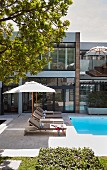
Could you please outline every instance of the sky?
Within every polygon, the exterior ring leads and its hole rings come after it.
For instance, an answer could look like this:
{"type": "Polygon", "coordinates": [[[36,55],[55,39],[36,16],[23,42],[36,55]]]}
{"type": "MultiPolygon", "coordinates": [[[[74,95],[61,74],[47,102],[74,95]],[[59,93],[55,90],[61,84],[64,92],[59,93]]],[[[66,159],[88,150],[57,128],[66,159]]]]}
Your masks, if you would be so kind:
{"type": "MultiPolygon", "coordinates": [[[[87,41],[90,42],[94,41],[97,42],[107,42],[107,0],[72,0],[73,2],[73,3],[69,8],[68,13],[66,17],[64,17],[64,19],[68,19],[70,21],[70,25],[67,31],[74,32],[80,32],[80,38],[81,42],[87,41]]],[[[15,26],[15,30],[17,30],[16,28],[15,26]]]]}
{"type": "Polygon", "coordinates": [[[75,32],[80,32],[80,37],[81,41],[85,41],[92,42],[90,41],[101,42],[107,42],[107,0],[73,0],[73,3],[69,8],[67,16],[65,18],[69,20],[71,24],[70,25],[68,29],[68,31],[75,32]]]}

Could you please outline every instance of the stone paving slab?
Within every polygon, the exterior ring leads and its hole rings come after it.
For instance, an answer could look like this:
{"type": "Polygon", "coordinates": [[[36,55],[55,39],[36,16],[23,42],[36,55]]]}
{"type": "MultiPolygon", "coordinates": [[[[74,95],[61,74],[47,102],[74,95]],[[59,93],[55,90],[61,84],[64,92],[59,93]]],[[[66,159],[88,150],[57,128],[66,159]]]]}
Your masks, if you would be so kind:
{"type": "Polygon", "coordinates": [[[24,131],[22,130],[8,130],[4,129],[6,130],[1,134],[0,135],[0,149],[39,149],[40,147],[44,147],[44,148],[48,147],[48,144],[49,136],[36,135],[24,136],[24,131]]]}
{"type": "Polygon", "coordinates": [[[18,170],[19,167],[22,161],[20,160],[5,160],[4,162],[0,164],[0,170],[18,170]]]}
{"type": "Polygon", "coordinates": [[[2,150],[1,148],[0,153],[0,155],[3,157],[7,156],[10,157],[22,157],[20,156],[27,157],[34,157],[38,156],[39,152],[39,149],[6,149],[2,150]]]}

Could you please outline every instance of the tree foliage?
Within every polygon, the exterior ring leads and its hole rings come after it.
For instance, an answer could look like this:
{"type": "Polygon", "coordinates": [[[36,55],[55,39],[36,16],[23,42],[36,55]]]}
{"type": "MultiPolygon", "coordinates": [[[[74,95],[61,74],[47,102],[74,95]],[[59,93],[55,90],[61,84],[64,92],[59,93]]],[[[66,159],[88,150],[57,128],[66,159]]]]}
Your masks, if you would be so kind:
{"type": "Polygon", "coordinates": [[[64,35],[69,25],[69,20],[62,21],[61,18],[67,14],[68,8],[72,3],[72,0],[2,0],[0,3],[0,80],[4,82],[9,82],[7,83],[13,82],[18,83],[19,79],[25,77],[26,73],[30,72],[31,75],[36,74],[43,69],[44,66],[48,63],[50,59],[48,56],[48,52],[52,50],[53,44],[55,42],[59,43],[64,35]],[[19,31],[13,36],[14,29],[12,24],[9,22],[7,25],[7,21],[11,21],[10,20],[14,21],[18,25],[19,31]],[[42,60],[40,58],[40,54],[44,54],[42,60]],[[7,79],[10,77],[11,75],[11,79],[7,79]]]}

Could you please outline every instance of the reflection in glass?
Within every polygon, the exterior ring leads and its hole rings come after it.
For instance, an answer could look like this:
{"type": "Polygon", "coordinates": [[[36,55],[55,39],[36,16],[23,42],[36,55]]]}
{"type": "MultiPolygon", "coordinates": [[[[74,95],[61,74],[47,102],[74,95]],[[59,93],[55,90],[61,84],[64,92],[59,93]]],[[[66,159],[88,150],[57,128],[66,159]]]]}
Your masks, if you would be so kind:
{"type": "Polygon", "coordinates": [[[75,48],[70,49],[72,48],[67,48],[67,70],[74,70],[75,68],[75,48]]]}
{"type": "Polygon", "coordinates": [[[63,95],[64,97],[63,90],[61,89],[56,89],[55,98],[55,111],[63,111],[63,95]]]}
{"type": "MultiPolygon", "coordinates": [[[[13,112],[17,113],[18,111],[18,93],[15,93],[11,94],[4,94],[3,97],[3,102],[4,106],[3,104],[4,109],[4,113],[7,112],[5,113],[9,112],[7,113],[11,112],[9,113],[13,112]]],[[[13,88],[17,86],[12,85],[12,87],[8,86],[4,86],[3,88],[3,92],[4,92],[13,88]]]]}
{"type": "MultiPolygon", "coordinates": [[[[32,94],[30,93],[22,93],[22,97],[23,101],[22,106],[23,112],[32,112],[32,94]]],[[[36,108],[36,106],[38,106],[42,107],[43,103],[43,93],[34,93],[34,111],[36,108]]]]}
{"type": "MultiPolygon", "coordinates": [[[[36,81],[34,80],[41,82],[41,83],[46,85],[55,89],[56,93],[37,93],[37,106],[39,106],[43,108],[45,110],[62,111],[62,112],[66,111],[70,111],[73,112],[74,110],[74,92],[71,88],[75,87],[74,86],[75,80],[74,78],[68,78],[64,77],[66,78],[28,78],[29,80],[36,81]]],[[[23,98],[23,112],[31,112],[32,108],[31,99],[31,94],[27,93],[24,93],[22,94],[23,98]]],[[[34,93],[34,104],[35,108],[33,109],[36,109],[36,93],[34,93]]]]}
{"type": "Polygon", "coordinates": [[[65,96],[65,110],[68,111],[74,111],[74,93],[73,89],[66,89],[65,96]]]}
{"type": "Polygon", "coordinates": [[[74,84],[74,78],[58,78],[58,86],[63,86],[64,85],[68,86],[74,84]]]}
{"type": "Polygon", "coordinates": [[[32,94],[30,93],[22,93],[22,108],[23,112],[32,112],[32,94]]]}
{"type": "Polygon", "coordinates": [[[53,93],[45,93],[44,96],[44,105],[43,103],[44,107],[44,110],[48,110],[49,112],[49,110],[53,111],[54,110],[53,105],[53,93]]]}
{"type": "Polygon", "coordinates": [[[75,68],[75,48],[55,48],[54,50],[50,55],[52,59],[52,62],[50,64],[50,69],[55,70],[74,70],[75,68]]]}
{"type": "Polygon", "coordinates": [[[50,86],[57,86],[57,78],[47,78],[47,85],[50,86]]]}

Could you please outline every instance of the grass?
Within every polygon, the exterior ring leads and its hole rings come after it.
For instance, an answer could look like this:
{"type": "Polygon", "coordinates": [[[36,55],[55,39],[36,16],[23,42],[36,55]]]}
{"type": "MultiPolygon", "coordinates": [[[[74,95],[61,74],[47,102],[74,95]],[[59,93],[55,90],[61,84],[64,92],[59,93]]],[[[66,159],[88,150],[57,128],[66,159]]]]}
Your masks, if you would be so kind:
{"type": "Polygon", "coordinates": [[[102,165],[103,164],[105,168],[105,170],[107,170],[107,157],[101,156],[103,157],[99,157],[99,159],[102,165]]]}
{"type": "Polygon", "coordinates": [[[1,163],[5,160],[22,160],[22,161],[19,168],[17,169],[20,170],[35,170],[35,167],[37,163],[37,157],[0,157],[0,163],[1,163]]]}
{"type": "MultiPolygon", "coordinates": [[[[5,160],[9,159],[10,160],[22,160],[22,164],[21,162],[20,166],[18,170],[35,170],[35,167],[37,163],[37,157],[0,157],[0,164],[5,160]]],[[[107,170],[107,157],[99,157],[99,159],[101,163],[102,164],[103,164],[105,170],[107,170]]]]}

